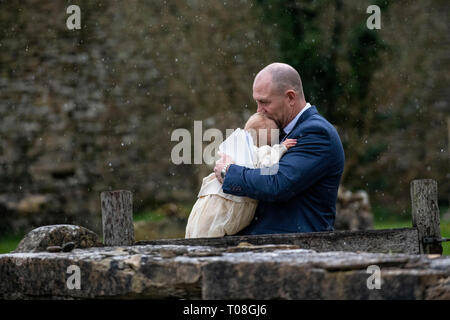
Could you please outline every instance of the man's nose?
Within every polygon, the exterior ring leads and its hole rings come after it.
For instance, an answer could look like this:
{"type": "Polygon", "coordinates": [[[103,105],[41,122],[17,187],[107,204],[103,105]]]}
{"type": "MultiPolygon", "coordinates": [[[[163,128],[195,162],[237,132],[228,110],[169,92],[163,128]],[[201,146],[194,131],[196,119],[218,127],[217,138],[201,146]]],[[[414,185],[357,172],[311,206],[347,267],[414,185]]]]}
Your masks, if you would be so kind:
{"type": "Polygon", "coordinates": [[[257,107],[257,112],[264,113],[264,109],[259,105],[257,107]]]}

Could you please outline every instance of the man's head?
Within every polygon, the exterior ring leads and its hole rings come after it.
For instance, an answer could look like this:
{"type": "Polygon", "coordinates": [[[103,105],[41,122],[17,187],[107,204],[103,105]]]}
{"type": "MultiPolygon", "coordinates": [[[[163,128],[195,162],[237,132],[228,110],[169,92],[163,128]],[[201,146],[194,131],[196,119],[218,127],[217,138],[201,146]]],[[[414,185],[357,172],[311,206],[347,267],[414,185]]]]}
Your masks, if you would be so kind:
{"type": "Polygon", "coordinates": [[[249,131],[252,136],[254,143],[259,147],[263,145],[272,145],[274,141],[277,137],[276,134],[280,131],[276,131],[272,134],[272,129],[278,129],[278,127],[274,120],[267,117],[261,113],[255,113],[250,117],[245,125],[244,130],[249,131]]]}
{"type": "Polygon", "coordinates": [[[298,113],[306,104],[300,76],[296,70],[287,64],[281,63],[272,63],[260,71],[256,76],[253,85],[253,97],[257,104],[257,111],[264,114],[275,121],[280,128],[284,128],[298,113]]]}

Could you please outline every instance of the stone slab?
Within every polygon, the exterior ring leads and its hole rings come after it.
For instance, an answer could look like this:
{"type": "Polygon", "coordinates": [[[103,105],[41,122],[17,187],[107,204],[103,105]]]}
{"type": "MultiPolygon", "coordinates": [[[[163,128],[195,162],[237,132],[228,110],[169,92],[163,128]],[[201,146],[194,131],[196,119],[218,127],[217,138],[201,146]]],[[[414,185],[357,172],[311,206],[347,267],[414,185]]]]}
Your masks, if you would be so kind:
{"type": "Polygon", "coordinates": [[[319,252],[280,245],[263,245],[255,247],[248,245],[225,248],[202,246],[168,245],[142,245],[138,246],[75,249],[71,252],[50,253],[46,252],[0,254],[0,299],[66,299],[105,298],[124,299],[137,298],[160,299],[391,299],[450,299],[450,257],[419,255],[343,252],[319,252]],[[366,272],[369,265],[378,265],[381,271],[381,289],[368,289],[367,280],[371,274],[366,272]],[[78,266],[80,271],[80,289],[69,289],[67,283],[72,274],[67,272],[70,265],[78,266]]]}

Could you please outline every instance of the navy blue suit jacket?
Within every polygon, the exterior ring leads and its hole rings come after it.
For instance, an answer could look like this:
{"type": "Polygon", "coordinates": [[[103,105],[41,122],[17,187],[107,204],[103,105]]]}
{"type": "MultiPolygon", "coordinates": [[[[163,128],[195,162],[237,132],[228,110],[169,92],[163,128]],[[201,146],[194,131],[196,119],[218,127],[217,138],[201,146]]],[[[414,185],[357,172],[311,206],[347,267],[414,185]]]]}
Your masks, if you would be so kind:
{"type": "Polygon", "coordinates": [[[342,144],[336,129],[322,116],[318,112],[315,106],[311,106],[299,118],[293,129],[285,138],[298,139],[297,145],[289,149],[280,160],[276,174],[270,175],[261,174],[261,169],[251,169],[236,165],[230,165],[224,180],[223,189],[225,193],[241,196],[245,196],[259,200],[254,219],[251,224],[238,233],[238,235],[330,231],[334,230],[337,194],[340,181],[343,172],[345,159],[342,144]]]}

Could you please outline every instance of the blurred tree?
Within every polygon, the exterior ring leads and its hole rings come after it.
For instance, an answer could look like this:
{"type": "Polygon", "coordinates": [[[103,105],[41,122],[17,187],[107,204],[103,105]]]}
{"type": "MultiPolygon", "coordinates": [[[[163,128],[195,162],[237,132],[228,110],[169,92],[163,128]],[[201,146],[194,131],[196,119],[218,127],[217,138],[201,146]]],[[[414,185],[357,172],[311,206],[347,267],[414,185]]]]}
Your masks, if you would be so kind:
{"type": "Polygon", "coordinates": [[[275,30],[282,60],[294,66],[301,74],[307,100],[318,106],[320,112],[332,123],[338,127],[346,153],[346,165],[342,183],[349,187],[366,189],[380,203],[400,212],[409,208],[409,183],[412,179],[426,177],[437,179],[439,183],[441,199],[445,204],[449,188],[449,182],[442,173],[448,171],[448,162],[442,152],[445,148],[443,117],[438,115],[448,113],[447,95],[436,80],[448,78],[448,62],[438,39],[448,44],[448,35],[445,31],[444,1],[435,1],[432,6],[404,1],[328,1],[322,0],[304,1],[258,0],[259,5],[264,9],[265,19],[275,30]],[[373,3],[381,8],[381,30],[369,30],[366,26],[366,7],[373,3]],[[435,68],[442,63],[447,67],[440,71],[435,68]],[[432,105],[440,105],[440,109],[432,109],[432,105]],[[437,138],[435,142],[428,141],[432,136],[437,138]],[[414,143],[410,138],[417,135],[414,143]]]}

